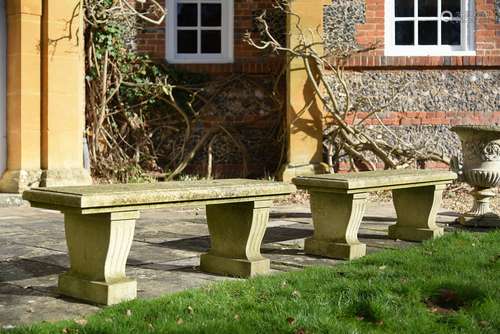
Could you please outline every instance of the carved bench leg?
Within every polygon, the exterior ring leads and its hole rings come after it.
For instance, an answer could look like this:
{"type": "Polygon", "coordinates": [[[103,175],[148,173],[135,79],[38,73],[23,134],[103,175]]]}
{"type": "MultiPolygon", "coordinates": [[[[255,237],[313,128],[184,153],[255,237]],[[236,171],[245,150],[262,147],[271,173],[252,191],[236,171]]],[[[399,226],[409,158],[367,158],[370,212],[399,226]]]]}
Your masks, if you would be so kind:
{"type": "Polygon", "coordinates": [[[311,192],[311,201],[310,199],[314,228],[314,236],[305,240],[305,252],[308,254],[340,259],[353,259],[361,257],[366,254],[366,245],[359,242],[357,236],[360,225],[365,211],[367,195],[366,193],[348,195],[322,192],[311,192]]]}
{"type": "Polygon", "coordinates": [[[65,230],[71,267],[69,271],[59,276],[59,290],[61,294],[75,298],[85,300],[97,304],[111,305],[136,298],[137,285],[136,280],[127,278],[125,272],[126,263],[133,239],[135,222],[139,217],[139,211],[84,215],[67,212],[65,214],[65,230]]]}
{"type": "Polygon", "coordinates": [[[437,185],[415,188],[393,190],[393,200],[397,215],[397,224],[389,227],[389,237],[393,239],[398,239],[410,241],[421,241],[438,237],[443,235],[444,230],[436,225],[437,213],[441,203],[443,190],[445,189],[446,185],[437,185]]]}
{"type": "Polygon", "coordinates": [[[200,266],[203,271],[219,274],[240,277],[251,277],[260,274],[267,274],[270,269],[270,261],[261,255],[260,249],[269,217],[269,211],[272,201],[261,201],[225,204],[206,205],[207,218],[211,241],[211,247],[208,253],[201,256],[200,266]]]}

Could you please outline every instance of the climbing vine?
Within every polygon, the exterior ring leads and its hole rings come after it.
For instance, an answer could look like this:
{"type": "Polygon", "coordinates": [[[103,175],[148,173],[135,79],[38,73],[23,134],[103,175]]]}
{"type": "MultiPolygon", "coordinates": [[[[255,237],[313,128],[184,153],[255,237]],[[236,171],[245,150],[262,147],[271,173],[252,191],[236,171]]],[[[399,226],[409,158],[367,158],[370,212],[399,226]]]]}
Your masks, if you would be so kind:
{"type": "MultiPolygon", "coordinates": [[[[161,24],[165,16],[163,8],[154,0],[131,1],[127,0],[84,0],[85,20],[86,84],[86,133],[93,176],[98,179],[125,182],[143,179],[149,175],[160,175],[168,180],[178,177],[192,161],[203,155],[207,167],[205,176],[213,176],[214,155],[219,150],[218,143],[223,142],[232,146],[232,150],[237,152],[242,165],[240,176],[248,176],[248,150],[241,138],[239,129],[235,126],[221,122],[206,122],[204,115],[207,110],[213,110],[214,99],[230,85],[248,80],[239,75],[221,79],[214,79],[204,75],[188,73],[164,64],[154,62],[147,56],[135,52],[136,35],[143,25],[161,24]]],[[[273,121],[278,129],[282,121],[279,116],[273,121]]],[[[281,106],[274,97],[270,97],[278,110],[281,106]]]]}

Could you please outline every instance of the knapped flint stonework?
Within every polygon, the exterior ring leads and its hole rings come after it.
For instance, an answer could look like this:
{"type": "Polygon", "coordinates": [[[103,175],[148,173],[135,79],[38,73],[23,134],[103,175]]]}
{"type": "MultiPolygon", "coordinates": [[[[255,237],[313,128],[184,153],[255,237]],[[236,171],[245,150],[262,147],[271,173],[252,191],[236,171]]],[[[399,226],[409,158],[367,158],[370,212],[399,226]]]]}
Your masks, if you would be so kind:
{"type": "Polygon", "coordinates": [[[394,71],[366,70],[362,72],[350,72],[348,78],[353,94],[356,105],[360,111],[368,111],[368,108],[361,98],[371,98],[375,105],[382,105],[387,103],[396,91],[400,90],[399,96],[387,110],[387,112],[435,112],[439,111],[450,112],[493,112],[500,111],[500,88],[498,84],[500,80],[500,70],[414,70],[394,71]]]}
{"type": "MultiPolygon", "coordinates": [[[[207,98],[211,98],[211,103],[200,112],[199,120],[193,130],[193,139],[188,148],[192,148],[206,131],[212,128],[222,127],[231,134],[231,138],[225,131],[219,131],[213,142],[213,152],[214,176],[219,177],[259,177],[273,174],[279,167],[280,157],[282,153],[282,128],[284,113],[281,106],[271,97],[273,89],[275,78],[267,76],[252,77],[248,76],[235,76],[223,86],[208,87],[207,98]],[[245,155],[248,169],[247,174],[243,174],[243,155],[245,155]]],[[[188,169],[189,173],[205,175],[208,156],[207,144],[203,149],[199,151],[188,169]]]]}
{"type": "Polygon", "coordinates": [[[496,22],[499,23],[500,23],[500,0],[495,0],[495,6],[496,18],[496,22]]]}
{"type": "Polygon", "coordinates": [[[422,126],[388,126],[393,135],[388,134],[386,130],[380,126],[372,126],[370,132],[375,136],[382,131],[386,133],[384,137],[388,142],[396,146],[399,141],[410,143],[418,150],[431,148],[438,153],[449,158],[461,156],[461,143],[457,135],[451,131],[449,126],[441,125],[426,125],[422,126]]]}
{"type": "MultiPolygon", "coordinates": [[[[451,112],[471,114],[478,113],[488,115],[500,111],[500,89],[497,84],[500,80],[500,70],[413,70],[398,71],[386,70],[367,70],[362,72],[350,72],[348,76],[348,83],[352,89],[355,108],[360,111],[367,112],[371,109],[363,102],[366,97],[371,98],[375,106],[381,106],[386,104],[397,90],[401,90],[398,98],[384,111],[380,115],[382,119],[389,119],[397,113],[416,112],[432,113],[439,112],[447,113],[451,112]]],[[[417,148],[430,147],[447,157],[461,157],[461,145],[457,135],[449,130],[450,125],[418,125],[408,126],[398,125],[389,127],[394,134],[403,141],[414,144],[417,148]]],[[[459,118],[452,120],[445,118],[441,120],[444,124],[468,122],[466,117],[455,116],[459,118]]],[[[371,126],[374,135],[381,131],[381,127],[371,126]]],[[[384,138],[395,143],[394,136],[385,134],[384,138]]],[[[332,77],[331,82],[335,82],[332,77]]]]}
{"type": "Polygon", "coordinates": [[[325,42],[327,50],[334,53],[341,49],[344,52],[359,48],[359,46],[356,41],[356,24],[365,23],[365,11],[366,7],[365,0],[336,0],[330,5],[325,7],[324,16],[324,22],[325,42]]]}

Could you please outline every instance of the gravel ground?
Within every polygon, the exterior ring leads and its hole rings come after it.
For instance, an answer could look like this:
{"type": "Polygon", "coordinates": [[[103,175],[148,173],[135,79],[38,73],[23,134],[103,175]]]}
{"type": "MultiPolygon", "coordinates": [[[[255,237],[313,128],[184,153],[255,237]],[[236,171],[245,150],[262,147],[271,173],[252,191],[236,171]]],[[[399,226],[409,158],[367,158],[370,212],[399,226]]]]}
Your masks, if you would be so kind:
{"type": "MultiPolygon", "coordinates": [[[[457,183],[450,186],[444,193],[442,207],[457,212],[465,212],[472,208],[473,198],[470,193],[474,189],[465,183],[457,183]]],[[[278,201],[278,204],[286,205],[289,204],[307,204],[310,196],[304,191],[299,191],[291,195],[282,201],[278,201]]],[[[382,191],[370,193],[369,198],[369,202],[390,202],[392,199],[392,195],[390,191],[382,191]]],[[[500,214],[500,199],[498,195],[491,202],[492,209],[498,214],[500,214]]]]}

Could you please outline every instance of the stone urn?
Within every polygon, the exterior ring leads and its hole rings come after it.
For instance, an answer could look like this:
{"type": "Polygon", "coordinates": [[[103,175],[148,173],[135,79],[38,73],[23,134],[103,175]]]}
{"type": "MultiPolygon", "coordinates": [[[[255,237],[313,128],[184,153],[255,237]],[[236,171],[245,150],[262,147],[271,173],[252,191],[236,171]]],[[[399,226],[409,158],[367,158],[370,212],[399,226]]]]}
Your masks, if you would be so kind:
{"type": "Polygon", "coordinates": [[[451,130],[458,134],[462,142],[462,147],[464,159],[463,167],[463,171],[466,182],[475,188],[472,194],[474,197],[474,204],[471,210],[460,217],[459,222],[463,225],[468,226],[491,227],[500,227],[500,217],[491,210],[490,205],[490,200],[496,196],[496,189],[500,184],[500,126],[484,126],[466,125],[453,127],[451,130]]]}

